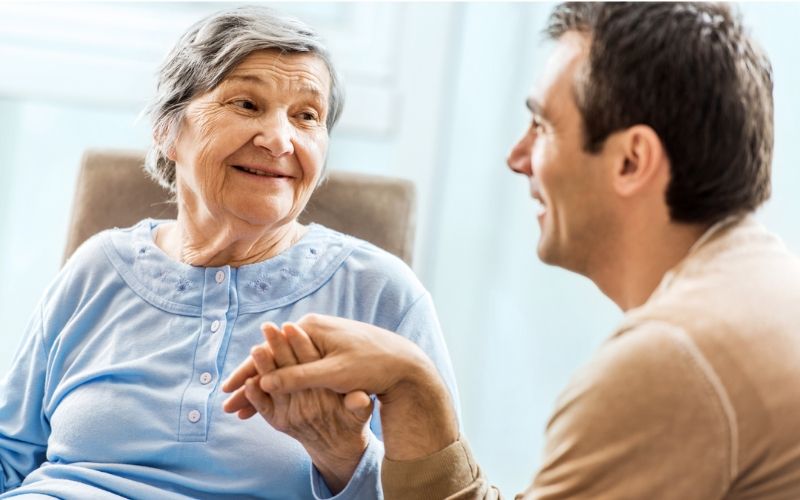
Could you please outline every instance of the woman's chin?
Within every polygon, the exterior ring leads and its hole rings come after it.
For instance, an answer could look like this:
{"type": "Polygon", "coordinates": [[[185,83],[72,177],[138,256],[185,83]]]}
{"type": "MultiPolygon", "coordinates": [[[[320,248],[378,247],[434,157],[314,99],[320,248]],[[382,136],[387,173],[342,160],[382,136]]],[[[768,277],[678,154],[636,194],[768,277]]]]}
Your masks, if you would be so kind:
{"type": "Polygon", "coordinates": [[[230,212],[233,216],[232,220],[234,224],[262,230],[276,230],[291,224],[296,220],[296,216],[289,211],[266,208],[262,210],[255,210],[251,207],[243,207],[238,210],[231,210],[230,212]]]}

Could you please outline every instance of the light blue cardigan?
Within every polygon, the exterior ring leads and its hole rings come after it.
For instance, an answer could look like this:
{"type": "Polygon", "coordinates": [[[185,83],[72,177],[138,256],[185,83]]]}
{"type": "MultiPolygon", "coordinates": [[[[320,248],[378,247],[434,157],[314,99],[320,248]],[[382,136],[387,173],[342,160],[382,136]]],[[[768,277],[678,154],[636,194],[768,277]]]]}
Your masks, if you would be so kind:
{"type": "MultiPolygon", "coordinates": [[[[153,242],[152,231],[162,221],[146,220],[129,229],[105,231],[86,242],[67,263],[38,305],[9,374],[0,384],[0,491],[3,497],[35,492],[62,498],[262,498],[289,499],[330,497],[330,493],[299,442],[274,430],[259,416],[244,421],[223,412],[220,384],[249,354],[250,347],[263,341],[260,323],[293,321],[312,311],[371,323],[396,332],[416,342],[431,357],[458,403],[453,373],[430,296],[404,262],[373,245],[316,225],[292,248],[264,262],[240,267],[199,268],[179,263],[166,256],[153,242]]],[[[373,437],[350,483],[336,498],[380,498],[380,466],[383,450],[378,414],[371,421],[373,437]]]]}

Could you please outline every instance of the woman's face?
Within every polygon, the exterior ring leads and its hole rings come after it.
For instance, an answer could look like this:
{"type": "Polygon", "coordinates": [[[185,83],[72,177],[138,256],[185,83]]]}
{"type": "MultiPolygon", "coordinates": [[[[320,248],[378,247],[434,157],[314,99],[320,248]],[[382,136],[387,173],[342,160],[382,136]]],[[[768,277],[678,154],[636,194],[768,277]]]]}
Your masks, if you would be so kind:
{"type": "Polygon", "coordinates": [[[243,223],[273,229],[295,220],[305,206],[321,175],[328,144],[327,116],[330,84],[330,75],[324,62],[314,55],[301,53],[282,54],[278,51],[266,50],[252,53],[230,72],[215,89],[193,99],[188,106],[177,138],[170,152],[170,159],[175,160],[179,208],[197,222],[222,219],[233,224],[243,223]]]}

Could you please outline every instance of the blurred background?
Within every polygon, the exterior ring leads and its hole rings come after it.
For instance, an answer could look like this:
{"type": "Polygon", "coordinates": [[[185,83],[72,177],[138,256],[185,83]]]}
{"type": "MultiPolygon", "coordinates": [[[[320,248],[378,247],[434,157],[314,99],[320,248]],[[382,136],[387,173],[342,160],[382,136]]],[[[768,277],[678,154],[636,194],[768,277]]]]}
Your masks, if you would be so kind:
{"type": "MultiPolygon", "coordinates": [[[[332,136],[328,168],[404,177],[415,181],[419,197],[415,270],[435,298],[461,390],[464,430],[491,480],[510,495],[525,488],[539,462],[545,424],[559,390],[611,330],[622,314],[588,280],[538,263],[536,256],[537,226],[527,183],[506,170],[504,155],[528,123],[523,100],[549,49],[539,36],[552,3],[363,3],[273,3],[275,8],[299,17],[322,32],[346,81],[347,97],[343,118],[332,136]]],[[[165,53],[189,25],[209,12],[236,5],[229,3],[25,3],[0,3],[0,277],[0,314],[6,326],[0,330],[0,376],[6,372],[36,301],[60,268],[78,165],[83,151],[89,147],[146,148],[150,141],[149,125],[139,114],[152,89],[156,68],[165,53]]],[[[800,172],[795,164],[800,156],[800,70],[795,49],[800,45],[800,4],[744,4],[739,5],[746,22],[773,60],[775,79],[775,121],[774,194],[758,217],[796,252],[800,252],[800,172]]]]}

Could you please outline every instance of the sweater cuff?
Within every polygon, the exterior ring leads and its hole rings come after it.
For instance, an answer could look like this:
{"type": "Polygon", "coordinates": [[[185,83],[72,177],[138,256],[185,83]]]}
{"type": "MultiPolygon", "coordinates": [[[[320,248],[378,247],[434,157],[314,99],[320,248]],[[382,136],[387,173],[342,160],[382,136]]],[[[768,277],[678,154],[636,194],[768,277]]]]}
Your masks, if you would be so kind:
{"type": "Polygon", "coordinates": [[[367,499],[381,498],[379,481],[381,460],[384,452],[384,445],[374,434],[370,433],[370,440],[351,478],[343,490],[338,495],[333,495],[319,471],[312,463],[311,472],[311,480],[312,492],[315,500],[332,500],[367,499]]]}
{"type": "Polygon", "coordinates": [[[459,436],[458,440],[436,453],[420,459],[409,461],[394,461],[384,458],[382,469],[382,484],[386,498],[399,499],[439,499],[446,498],[466,488],[475,482],[479,475],[479,470],[467,441],[463,436],[459,436]]]}

